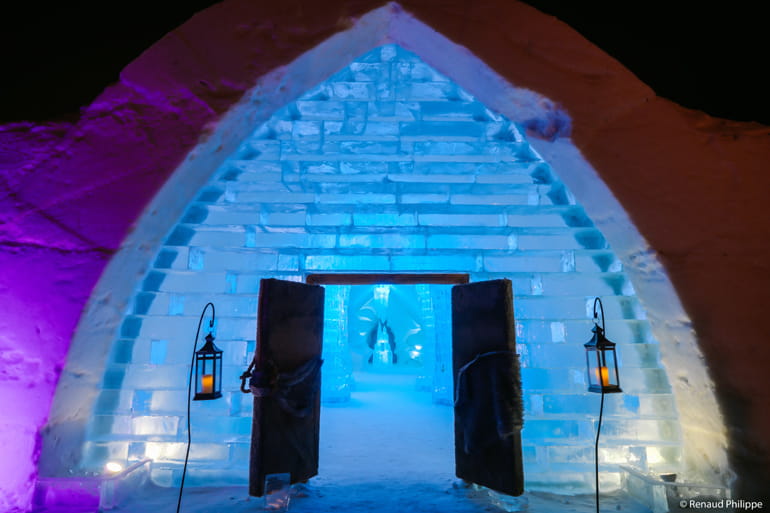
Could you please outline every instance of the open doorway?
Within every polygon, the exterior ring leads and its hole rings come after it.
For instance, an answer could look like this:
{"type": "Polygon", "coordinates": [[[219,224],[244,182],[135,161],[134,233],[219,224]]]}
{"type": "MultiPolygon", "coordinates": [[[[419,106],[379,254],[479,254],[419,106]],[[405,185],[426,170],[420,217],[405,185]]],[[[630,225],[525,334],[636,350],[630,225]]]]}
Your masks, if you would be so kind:
{"type": "Polygon", "coordinates": [[[423,482],[448,481],[454,477],[453,438],[450,284],[425,283],[403,284],[377,283],[373,284],[325,284],[325,308],[322,385],[322,406],[320,440],[320,477],[327,475],[359,482],[379,482],[404,468],[405,455],[409,455],[409,473],[423,482]]]}
{"type": "Polygon", "coordinates": [[[404,466],[404,455],[411,454],[409,472],[424,481],[446,481],[454,478],[451,352],[451,286],[457,283],[467,283],[468,275],[310,275],[308,283],[323,283],[325,290],[325,311],[323,348],[322,405],[320,444],[321,475],[349,476],[356,481],[380,481],[404,466]]]}
{"type": "MultiPolygon", "coordinates": [[[[390,309],[394,283],[374,283],[369,289],[357,290],[351,311],[341,314],[350,304],[350,288],[338,289],[347,293],[330,296],[330,315],[324,319],[325,293],[322,287],[266,278],[260,285],[255,372],[251,378],[255,398],[250,481],[250,494],[262,496],[264,477],[273,472],[290,470],[293,483],[318,475],[319,451],[323,447],[333,461],[353,448],[355,460],[326,471],[337,480],[376,483],[408,467],[412,479],[434,481],[436,472],[452,478],[448,470],[454,468],[456,477],[514,496],[523,493],[520,431],[523,418],[519,372],[515,353],[511,280],[496,280],[453,286],[447,315],[430,318],[451,318],[451,335],[448,349],[444,350],[441,336],[433,336],[433,355],[445,354],[451,365],[450,382],[457,383],[457,401],[452,408],[438,414],[432,392],[420,394],[420,383],[433,383],[434,376],[428,377],[440,359],[432,355],[425,366],[422,357],[430,339],[415,337],[425,323],[420,310],[433,310],[432,301],[402,301],[398,308],[390,309]],[[363,394],[332,402],[354,405],[337,419],[329,418],[326,426],[336,426],[334,442],[320,443],[321,364],[326,320],[341,327],[355,318],[358,334],[353,340],[339,331],[330,343],[337,346],[325,354],[328,359],[348,362],[350,393],[363,385],[363,394]],[[399,316],[407,332],[398,340],[393,329],[399,316]],[[363,353],[354,358],[350,345],[358,346],[363,353]],[[411,462],[432,463],[417,467],[411,462]],[[408,411],[420,418],[409,418],[408,411]]],[[[421,297],[430,298],[430,289],[402,289],[409,292],[423,290],[421,297]]]]}

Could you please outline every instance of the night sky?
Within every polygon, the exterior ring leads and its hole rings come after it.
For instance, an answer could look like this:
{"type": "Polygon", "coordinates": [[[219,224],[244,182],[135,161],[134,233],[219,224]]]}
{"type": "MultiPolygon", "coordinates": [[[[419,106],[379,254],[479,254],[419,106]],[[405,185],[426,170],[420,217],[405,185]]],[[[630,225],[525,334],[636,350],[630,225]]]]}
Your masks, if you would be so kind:
{"type": "MultiPolygon", "coordinates": [[[[770,124],[770,79],[766,77],[769,49],[764,16],[746,7],[748,2],[712,3],[669,0],[604,2],[568,0],[527,0],[529,4],[564,21],[626,66],[660,95],[686,107],[701,110],[717,117],[770,124]]],[[[0,41],[2,52],[0,63],[0,123],[25,120],[75,120],[80,108],[89,104],[104,88],[118,79],[119,72],[145,49],[198,11],[217,2],[209,0],[138,0],[131,2],[37,2],[28,0],[12,9],[5,5],[0,8],[0,41]]]]}

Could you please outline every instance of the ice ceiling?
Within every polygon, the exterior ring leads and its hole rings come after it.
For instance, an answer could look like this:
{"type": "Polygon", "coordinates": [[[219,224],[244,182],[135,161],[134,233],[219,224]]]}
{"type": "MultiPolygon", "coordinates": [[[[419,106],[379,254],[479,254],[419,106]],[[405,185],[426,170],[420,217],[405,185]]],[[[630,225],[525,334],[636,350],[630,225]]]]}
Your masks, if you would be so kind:
{"type": "MultiPolygon", "coordinates": [[[[619,485],[618,463],[631,462],[661,470],[677,469],[681,461],[681,433],[673,395],[644,311],[616,254],[551,166],[530,146],[515,123],[493,111],[415,55],[391,43],[372,50],[262,123],[214,173],[164,240],[119,326],[77,455],[79,472],[99,471],[109,461],[127,462],[146,457],[154,459],[153,479],[164,486],[178,482],[184,457],[186,380],[191,342],[189,335],[205,302],[215,301],[218,316],[217,343],[225,352],[224,399],[194,406],[194,439],[187,482],[243,483],[247,477],[252,401],[238,390],[239,378],[253,352],[259,279],[269,277],[300,281],[310,272],[465,272],[474,280],[506,277],[513,281],[517,337],[525,392],[524,465],[528,488],[590,490],[597,402],[586,390],[583,347],[590,335],[592,298],[602,296],[608,318],[608,336],[618,343],[624,393],[607,397],[602,458],[606,483],[619,485]]],[[[402,293],[417,309],[396,308],[396,319],[411,317],[429,356],[419,372],[423,385],[440,389],[436,355],[448,337],[446,293],[426,284],[402,293]]],[[[350,289],[327,290],[327,336],[344,360],[356,352],[346,348],[362,319],[349,313],[350,289]]],[[[328,381],[345,375],[345,367],[326,366],[325,397],[343,389],[328,381]]],[[[49,459],[47,469],[62,473],[49,459]]],[[[326,357],[335,349],[328,341],[326,357]]]]}

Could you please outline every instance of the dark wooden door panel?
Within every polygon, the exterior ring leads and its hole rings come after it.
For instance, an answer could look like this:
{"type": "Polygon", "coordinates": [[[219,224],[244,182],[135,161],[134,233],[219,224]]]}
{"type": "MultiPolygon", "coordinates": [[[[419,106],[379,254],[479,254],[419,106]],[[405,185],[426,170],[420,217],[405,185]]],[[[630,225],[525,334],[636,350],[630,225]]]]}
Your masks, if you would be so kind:
{"type": "Polygon", "coordinates": [[[523,423],[523,412],[519,362],[516,354],[512,288],[510,280],[495,280],[454,286],[452,292],[452,330],[453,370],[455,386],[455,451],[456,475],[460,478],[513,496],[523,494],[523,469],[520,431],[523,423]]]}
{"type": "Polygon", "coordinates": [[[260,284],[255,365],[250,384],[254,399],[249,487],[249,494],[256,496],[263,496],[265,475],[290,472],[292,483],[306,480],[316,475],[318,470],[319,425],[320,413],[320,357],[322,349],[324,297],[324,287],[273,279],[263,279],[260,284]]]}

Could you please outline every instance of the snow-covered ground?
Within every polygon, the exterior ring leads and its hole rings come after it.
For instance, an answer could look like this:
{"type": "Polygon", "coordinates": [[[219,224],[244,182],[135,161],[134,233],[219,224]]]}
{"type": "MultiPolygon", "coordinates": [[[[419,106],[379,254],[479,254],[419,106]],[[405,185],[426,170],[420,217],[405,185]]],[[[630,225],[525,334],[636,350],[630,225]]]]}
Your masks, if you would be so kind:
{"type": "MultiPolygon", "coordinates": [[[[351,402],[341,405],[324,405],[322,410],[319,475],[311,480],[306,488],[294,491],[287,510],[298,513],[357,512],[375,513],[408,512],[472,513],[501,511],[498,499],[484,490],[464,487],[454,476],[452,408],[431,403],[430,393],[415,391],[415,375],[364,372],[356,374],[357,386],[351,402]]],[[[186,488],[181,510],[188,513],[244,513],[263,509],[263,499],[249,497],[246,487],[186,488]]],[[[595,510],[594,496],[573,497],[534,493],[526,494],[513,502],[530,511],[561,513],[589,513],[595,510]]],[[[141,492],[116,510],[134,513],[171,513],[175,511],[178,490],[151,488],[141,492]]],[[[602,502],[602,510],[649,513],[648,509],[620,496],[606,496],[602,502]]]]}

